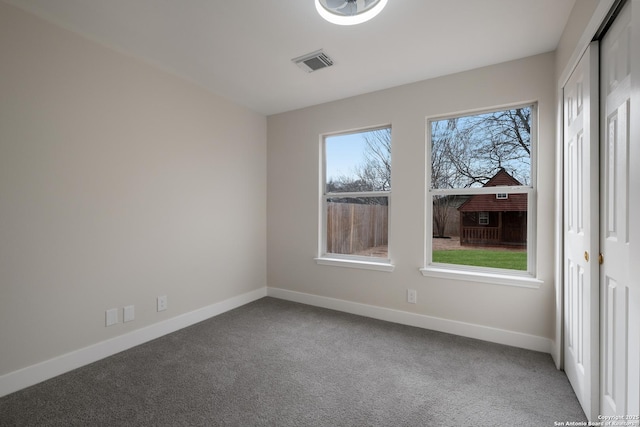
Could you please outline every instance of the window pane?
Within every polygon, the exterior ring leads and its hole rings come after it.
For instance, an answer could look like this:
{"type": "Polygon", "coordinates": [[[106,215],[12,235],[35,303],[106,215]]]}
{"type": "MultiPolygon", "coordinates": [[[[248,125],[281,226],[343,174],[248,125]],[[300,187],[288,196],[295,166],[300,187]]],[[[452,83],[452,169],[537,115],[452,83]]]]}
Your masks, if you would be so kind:
{"type": "Polygon", "coordinates": [[[469,196],[457,195],[432,197],[433,205],[432,262],[437,263],[527,271],[527,221],[528,195],[524,193],[511,193],[507,199],[497,199],[494,194],[486,194],[469,196]]]}
{"type": "Polygon", "coordinates": [[[331,198],[327,200],[327,236],[327,253],[386,258],[388,257],[387,241],[388,231],[388,197],[358,197],[356,198],[331,198]]]}
{"type": "Polygon", "coordinates": [[[431,122],[431,189],[445,189],[468,188],[486,186],[499,170],[504,170],[513,178],[513,182],[494,184],[492,185],[531,185],[531,106],[440,120],[431,122]]]}
{"type": "Polygon", "coordinates": [[[335,192],[389,191],[391,187],[391,128],[379,129],[356,133],[325,137],[325,155],[326,175],[325,192],[335,192]]]}

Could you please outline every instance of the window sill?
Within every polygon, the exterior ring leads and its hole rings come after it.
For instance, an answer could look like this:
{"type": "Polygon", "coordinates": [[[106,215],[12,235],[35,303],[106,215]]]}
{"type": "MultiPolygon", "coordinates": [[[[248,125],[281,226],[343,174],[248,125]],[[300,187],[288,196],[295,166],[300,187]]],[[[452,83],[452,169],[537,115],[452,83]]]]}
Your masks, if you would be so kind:
{"type": "Polygon", "coordinates": [[[315,258],[316,263],[319,265],[327,265],[332,266],[352,268],[391,272],[394,270],[395,266],[388,262],[365,261],[337,258],[315,258]]]}
{"type": "Polygon", "coordinates": [[[471,281],[476,282],[500,285],[539,289],[544,282],[525,273],[521,275],[515,274],[503,274],[491,272],[477,271],[469,271],[446,268],[432,267],[422,268],[420,270],[423,276],[457,280],[471,281]]]}

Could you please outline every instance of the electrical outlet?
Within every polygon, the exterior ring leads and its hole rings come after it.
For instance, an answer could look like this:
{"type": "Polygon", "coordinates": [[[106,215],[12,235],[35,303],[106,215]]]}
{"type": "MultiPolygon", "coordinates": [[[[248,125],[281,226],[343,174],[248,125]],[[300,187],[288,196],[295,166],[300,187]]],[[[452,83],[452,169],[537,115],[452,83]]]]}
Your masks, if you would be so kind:
{"type": "Polygon", "coordinates": [[[417,302],[417,291],[413,289],[408,289],[407,292],[407,302],[409,303],[416,304],[417,302]]]}
{"type": "Polygon", "coordinates": [[[158,312],[166,310],[168,305],[167,298],[166,294],[162,296],[158,296],[157,299],[157,310],[158,312]]]}
{"type": "Polygon", "coordinates": [[[134,305],[130,305],[123,308],[123,322],[126,322],[133,321],[135,317],[135,314],[134,305]]]}
{"type": "Polygon", "coordinates": [[[118,309],[116,308],[111,308],[113,309],[106,310],[106,317],[105,324],[107,327],[115,324],[118,323],[118,309]]]}

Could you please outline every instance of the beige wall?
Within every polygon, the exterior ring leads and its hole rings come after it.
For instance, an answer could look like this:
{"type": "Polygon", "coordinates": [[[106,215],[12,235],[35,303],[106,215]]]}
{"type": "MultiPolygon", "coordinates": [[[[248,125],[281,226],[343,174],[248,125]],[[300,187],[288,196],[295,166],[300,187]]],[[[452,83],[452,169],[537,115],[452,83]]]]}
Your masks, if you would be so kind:
{"type": "Polygon", "coordinates": [[[265,286],[266,256],[266,118],[212,95],[198,87],[66,31],[0,1],[0,375],[265,286]],[[135,304],[136,321],[105,328],[105,309],[135,304]],[[155,311],[156,295],[168,295],[169,309],[161,314],[155,311]]]}
{"type": "Polygon", "coordinates": [[[556,50],[556,73],[559,78],[561,74],[569,64],[582,35],[597,8],[600,3],[606,3],[611,1],[595,0],[577,0],[572,10],[556,50]]]}
{"type": "Polygon", "coordinates": [[[548,338],[554,338],[554,263],[555,103],[554,53],[550,53],[387,90],[268,117],[268,215],[267,282],[272,287],[432,316],[548,338]],[[532,289],[423,277],[418,269],[423,266],[424,248],[425,117],[535,100],[539,102],[538,239],[538,275],[545,283],[538,289],[532,289]],[[390,252],[396,268],[392,273],[317,265],[313,259],[317,254],[318,240],[319,134],[376,125],[392,123],[393,186],[390,227],[390,252]],[[406,304],[406,288],[418,290],[418,305],[406,304]]]}

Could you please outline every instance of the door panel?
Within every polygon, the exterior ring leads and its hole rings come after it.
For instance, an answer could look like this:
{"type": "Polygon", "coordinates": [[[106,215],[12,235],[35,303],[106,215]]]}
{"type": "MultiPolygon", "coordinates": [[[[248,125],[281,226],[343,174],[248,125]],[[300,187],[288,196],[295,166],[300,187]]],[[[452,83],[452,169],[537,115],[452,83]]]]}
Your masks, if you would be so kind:
{"type": "Polygon", "coordinates": [[[598,251],[599,213],[598,156],[599,137],[598,128],[598,45],[594,42],[586,51],[564,88],[564,195],[564,234],[565,238],[564,257],[564,353],[565,371],[584,410],[590,420],[597,420],[599,409],[598,377],[599,369],[599,338],[598,251]]]}
{"type": "Polygon", "coordinates": [[[630,113],[629,163],[630,167],[629,178],[629,210],[630,214],[629,233],[629,259],[633,261],[628,267],[630,280],[633,280],[629,284],[629,322],[628,365],[629,381],[627,391],[628,413],[634,415],[640,414],[640,260],[640,217],[640,55],[638,51],[640,47],[640,0],[632,0],[632,25],[630,41],[631,63],[631,92],[630,113]]]}
{"type": "MultiPolygon", "coordinates": [[[[638,386],[637,370],[632,367],[633,359],[637,364],[637,356],[632,357],[633,339],[640,325],[630,323],[630,316],[635,315],[638,309],[630,305],[631,299],[638,291],[638,284],[632,283],[630,254],[631,244],[630,202],[631,190],[630,174],[631,158],[631,109],[632,49],[631,2],[627,2],[602,41],[602,75],[601,86],[602,98],[601,175],[603,196],[601,202],[601,244],[604,260],[600,273],[602,310],[601,314],[602,348],[601,384],[602,415],[629,415],[629,402],[630,388],[638,386]]],[[[638,215],[637,205],[633,215],[638,215]]]]}

